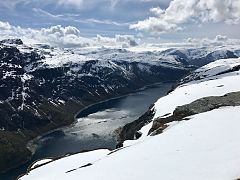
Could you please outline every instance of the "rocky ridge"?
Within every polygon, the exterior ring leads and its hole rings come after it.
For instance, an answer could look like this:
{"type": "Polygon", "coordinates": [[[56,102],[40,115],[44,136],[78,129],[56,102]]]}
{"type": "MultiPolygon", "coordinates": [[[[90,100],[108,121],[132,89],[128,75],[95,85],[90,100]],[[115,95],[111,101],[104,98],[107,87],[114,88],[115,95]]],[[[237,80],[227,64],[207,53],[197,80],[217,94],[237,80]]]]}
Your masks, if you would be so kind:
{"type": "Polygon", "coordinates": [[[240,92],[234,92],[226,94],[223,96],[219,96],[205,97],[197,100],[193,102],[192,103],[177,107],[174,111],[172,115],[167,117],[161,117],[154,119],[152,127],[149,132],[150,135],[156,135],[161,133],[167,128],[169,123],[176,121],[190,120],[191,118],[190,116],[206,112],[223,107],[230,106],[240,106],[240,92]]]}

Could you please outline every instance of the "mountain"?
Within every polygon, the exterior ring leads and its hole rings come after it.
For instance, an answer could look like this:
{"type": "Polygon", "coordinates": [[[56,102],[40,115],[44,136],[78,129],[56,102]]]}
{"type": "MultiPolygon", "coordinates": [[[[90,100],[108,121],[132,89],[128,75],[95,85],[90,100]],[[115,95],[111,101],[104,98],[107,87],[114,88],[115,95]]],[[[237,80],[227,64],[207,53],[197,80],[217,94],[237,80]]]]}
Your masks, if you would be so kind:
{"type": "Polygon", "coordinates": [[[146,85],[158,82],[178,80],[200,65],[214,61],[219,58],[231,58],[239,56],[238,49],[222,47],[212,49],[206,48],[184,49],[172,49],[161,52],[143,52],[137,53],[122,49],[96,48],[66,49],[54,48],[44,44],[28,45],[24,44],[20,39],[8,39],[0,42],[0,136],[0,171],[5,171],[18,165],[28,160],[31,156],[31,151],[35,151],[33,147],[27,147],[30,140],[49,131],[72,123],[77,112],[88,105],[104,100],[126,94],[134,91],[146,85]]]}
{"type": "Polygon", "coordinates": [[[35,179],[39,177],[46,179],[51,179],[55,178],[60,179],[103,179],[105,180],[112,179],[165,179],[237,179],[240,177],[240,172],[238,167],[240,166],[239,151],[240,144],[238,138],[240,134],[239,128],[240,96],[240,86],[238,82],[240,81],[240,58],[233,58],[231,59],[221,59],[200,68],[196,70],[181,81],[180,85],[166,96],[159,99],[151,109],[153,112],[152,122],[142,127],[140,131],[141,137],[136,140],[125,141],[123,147],[110,152],[107,150],[98,150],[85,153],[81,153],[63,158],[58,160],[49,160],[45,165],[40,162],[36,165],[40,167],[34,169],[20,179],[22,180],[35,179]]]}

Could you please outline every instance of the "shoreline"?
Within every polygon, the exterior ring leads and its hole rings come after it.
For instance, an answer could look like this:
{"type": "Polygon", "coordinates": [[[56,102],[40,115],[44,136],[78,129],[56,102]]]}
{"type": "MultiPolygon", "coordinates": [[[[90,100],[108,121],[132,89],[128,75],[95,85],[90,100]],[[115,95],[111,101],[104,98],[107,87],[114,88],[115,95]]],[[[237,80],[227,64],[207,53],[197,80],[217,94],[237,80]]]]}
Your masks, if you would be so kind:
{"type": "Polygon", "coordinates": [[[130,95],[134,93],[136,93],[151,87],[151,86],[155,86],[167,83],[172,83],[174,84],[178,82],[176,81],[162,81],[164,82],[159,82],[147,85],[144,86],[126,94],[110,98],[94,103],[91,104],[86,106],[81,109],[76,113],[75,114],[73,118],[74,118],[74,121],[71,123],[67,125],[63,126],[60,127],[49,131],[38,136],[31,140],[27,143],[26,148],[31,151],[32,155],[35,153],[38,147],[37,142],[35,141],[39,141],[42,137],[52,133],[56,131],[59,131],[65,128],[73,126],[76,122],[77,124],[77,117],[80,113],[89,108],[95,105],[103,103],[109,101],[118,99],[129,96],[130,95]]]}

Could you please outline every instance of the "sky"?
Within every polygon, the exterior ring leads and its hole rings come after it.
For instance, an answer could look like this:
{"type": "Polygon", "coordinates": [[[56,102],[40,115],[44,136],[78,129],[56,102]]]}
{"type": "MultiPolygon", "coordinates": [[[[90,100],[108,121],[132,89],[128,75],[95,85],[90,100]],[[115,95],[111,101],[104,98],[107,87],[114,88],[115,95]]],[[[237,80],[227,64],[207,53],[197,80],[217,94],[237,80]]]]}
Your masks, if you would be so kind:
{"type": "Polygon", "coordinates": [[[140,43],[183,42],[190,42],[202,40],[217,41],[226,41],[226,39],[240,39],[240,0],[8,0],[6,1],[0,1],[0,34],[2,38],[11,37],[21,37],[30,41],[39,42],[44,42],[55,45],[64,46],[87,46],[95,43],[119,43],[123,46],[134,46],[140,43]]]}

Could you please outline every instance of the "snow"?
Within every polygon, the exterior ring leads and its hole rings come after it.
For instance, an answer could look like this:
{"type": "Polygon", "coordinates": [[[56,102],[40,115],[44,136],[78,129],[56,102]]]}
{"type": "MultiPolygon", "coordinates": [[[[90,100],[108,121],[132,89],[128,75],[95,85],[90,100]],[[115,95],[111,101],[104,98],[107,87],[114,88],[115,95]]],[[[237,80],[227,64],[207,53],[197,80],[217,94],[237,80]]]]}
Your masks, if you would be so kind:
{"type": "Polygon", "coordinates": [[[35,169],[32,171],[27,175],[19,179],[24,180],[22,179],[31,180],[36,180],[59,179],[66,174],[66,172],[76,169],[80,168],[80,167],[88,164],[89,163],[94,163],[98,161],[109,153],[109,150],[97,150],[85,153],[81,153],[66,157],[52,162],[40,167],[35,169]]]}
{"type": "Polygon", "coordinates": [[[240,133],[239,129],[240,123],[239,118],[240,106],[235,107],[228,107],[217,109],[204,113],[192,116],[190,120],[176,123],[159,135],[150,137],[144,141],[129,147],[124,148],[107,156],[105,151],[100,158],[97,150],[90,153],[84,153],[68,157],[31,171],[28,175],[24,176],[21,180],[54,179],[64,179],[113,180],[122,180],[133,179],[144,180],[148,179],[155,180],[162,179],[166,180],[171,179],[198,180],[204,180],[213,179],[220,180],[235,179],[240,177],[240,157],[239,159],[240,143],[239,139],[240,133]],[[93,161],[93,165],[67,173],[65,172],[71,169],[93,161]],[[96,156],[99,161],[95,161],[96,156]],[[80,156],[79,160],[76,156],[80,156]],[[228,118],[231,114],[231,119],[228,118]]]}
{"type": "Polygon", "coordinates": [[[26,90],[29,88],[25,86],[25,82],[33,78],[33,76],[31,75],[29,75],[25,73],[21,76],[22,88],[22,93],[21,91],[22,99],[22,103],[19,108],[21,110],[23,110],[25,105],[26,98],[28,97],[28,93],[27,95],[26,90]]]}
{"type": "MultiPolygon", "coordinates": [[[[232,92],[240,91],[240,87],[238,83],[234,83],[240,81],[239,71],[234,72],[216,76],[219,73],[223,72],[232,68],[240,64],[240,58],[233,58],[231,59],[221,59],[214,62],[208,64],[196,70],[193,74],[195,77],[198,76],[203,78],[202,80],[192,81],[188,83],[178,87],[172,92],[168,95],[159,99],[154,105],[155,114],[153,119],[160,117],[166,117],[171,115],[177,106],[185,105],[194,101],[201,98],[209,96],[221,96],[226,94],[232,92]]],[[[147,137],[148,133],[152,126],[153,121],[142,128],[140,131],[143,135],[136,141],[125,141],[124,146],[132,145],[144,140],[147,137]]]]}
{"type": "Polygon", "coordinates": [[[31,167],[31,169],[33,169],[44,164],[48,163],[52,161],[52,159],[44,159],[40,160],[34,163],[31,167]]]}
{"type": "Polygon", "coordinates": [[[29,74],[24,73],[21,78],[21,81],[24,82],[33,78],[33,76],[29,74]]]}
{"type": "Polygon", "coordinates": [[[214,76],[222,72],[229,70],[231,70],[233,67],[238,66],[240,65],[240,58],[236,59],[237,58],[233,58],[229,59],[223,59],[213,62],[202,67],[196,70],[193,74],[194,77],[190,77],[192,78],[201,77],[199,78],[204,78],[214,76]]]}
{"type": "Polygon", "coordinates": [[[65,104],[66,102],[63,100],[58,100],[61,104],[65,104]]]}
{"type": "Polygon", "coordinates": [[[82,63],[86,61],[91,60],[85,56],[80,55],[76,54],[64,53],[60,53],[62,54],[58,54],[52,57],[47,57],[47,58],[43,60],[43,64],[51,67],[62,67],[65,65],[63,64],[76,63],[82,63]]]}
{"type": "Polygon", "coordinates": [[[5,72],[3,77],[1,78],[3,79],[7,79],[9,77],[16,77],[15,73],[17,72],[13,71],[8,71],[6,72],[5,72]]]}
{"type": "MultiPolygon", "coordinates": [[[[240,87],[238,83],[235,82],[240,82],[240,79],[239,72],[232,72],[234,73],[230,73],[213,77],[216,79],[209,78],[200,81],[196,81],[185,84],[177,88],[167,96],[161,98],[156,102],[154,106],[155,110],[155,114],[154,119],[163,116],[167,114],[171,115],[177,106],[179,106],[190,103],[198,99],[208,96],[222,96],[230,92],[233,92],[240,91],[240,87]]],[[[216,62],[217,64],[221,64],[225,60],[221,60],[216,62]]],[[[237,65],[240,61],[239,59],[235,59],[236,61],[235,65],[237,65]]],[[[211,63],[210,67],[216,67],[218,66],[213,66],[211,63]]],[[[225,68],[221,68],[221,70],[227,69],[225,68]]],[[[233,60],[229,62],[233,62],[235,60],[233,60]]],[[[226,66],[229,67],[228,63],[226,66]]]]}

